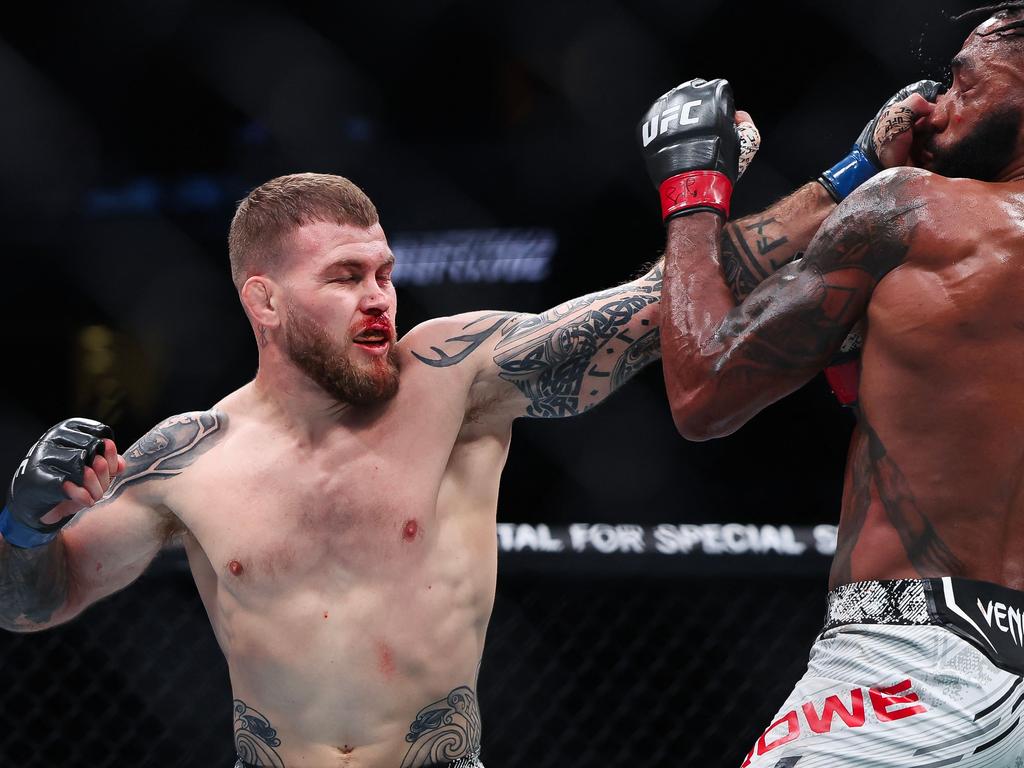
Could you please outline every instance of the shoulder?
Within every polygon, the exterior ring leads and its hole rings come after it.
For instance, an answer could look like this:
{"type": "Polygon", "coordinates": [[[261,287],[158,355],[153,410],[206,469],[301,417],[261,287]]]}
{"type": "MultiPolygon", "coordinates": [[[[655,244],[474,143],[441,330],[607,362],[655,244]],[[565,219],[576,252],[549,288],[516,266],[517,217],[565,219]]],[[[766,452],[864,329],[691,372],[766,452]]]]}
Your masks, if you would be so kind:
{"type": "Polygon", "coordinates": [[[840,204],[832,216],[841,219],[854,219],[869,222],[880,222],[910,219],[916,224],[925,221],[929,211],[951,199],[956,193],[954,187],[959,180],[950,179],[919,168],[900,167],[884,170],[865,183],[840,204]]]}
{"type": "Polygon", "coordinates": [[[155,480],[165,480],[181,474],[204,453],[218,443],[227,432],[229,419],[226,412],[218,407],[203,411],[193,411],[177,414],[161,421],[135,442],[124,454],[126,469],[114,482],[108,492],[108,498],[114,498],[127,490],[155,480]]]}
{"type": "Polygon", "coordinates": [[[193,447],[226,430],[228,421],[226,411],[215,408],[204,411],[193,411],[177,414],[161,421],[134,444],[125,455],[126,459],[138,459],[145,456],[166,455],[173,451],[193,447]]]}
{"type": "Polygon", "coordinates": [[[474,367],[473,362],[483,357],[487,350],[493,350],[495,344],[502,334],[502,330],[518,317],[518,313],[493,311],[478,311],[429,320],[415,327],[403,336],[398,346],[400,355],[413,362],[437,369],[444,369],[456,367],[474,367]]]}
{"type": "Polygon", "coordinates": [[[917,245],[926,240],[936,221],[938,208],[949,197],[948,180],[924,170],[915,168],[894,168],[879,173],[842,202],[823,224],[808,251],[808,264],[820,263],[823,267],[836,268],[854,267],[869,272],[877,279],[905,261],[917,245]]]}

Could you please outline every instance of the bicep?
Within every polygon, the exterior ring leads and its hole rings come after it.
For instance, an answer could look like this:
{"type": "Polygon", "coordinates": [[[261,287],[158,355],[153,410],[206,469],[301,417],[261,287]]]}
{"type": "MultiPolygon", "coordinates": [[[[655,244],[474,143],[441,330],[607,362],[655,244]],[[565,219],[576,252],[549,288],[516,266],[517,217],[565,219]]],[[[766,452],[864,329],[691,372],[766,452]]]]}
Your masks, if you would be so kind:
{"type": "Polygon", "coordinates": [[[152,507],[128,494],[124,494],[111,501],[100,503],[78,514],[62,532],[69,570],[69,590],[68,610],[74,615],[89,605],[127,586],[141,575],[163,546],[178,529],[177,520],[169,510],[152,507]]]}

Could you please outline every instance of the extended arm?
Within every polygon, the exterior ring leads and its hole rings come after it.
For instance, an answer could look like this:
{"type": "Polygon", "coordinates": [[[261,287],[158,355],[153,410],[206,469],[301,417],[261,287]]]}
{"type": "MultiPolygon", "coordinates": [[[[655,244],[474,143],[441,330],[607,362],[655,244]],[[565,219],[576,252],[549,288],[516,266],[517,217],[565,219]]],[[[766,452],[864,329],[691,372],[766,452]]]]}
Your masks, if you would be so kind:
{"type": "Polygon", "coordinates": [[[821,223],[836,207],[836,203],[822,184],[812,181],[760,213],[729,222],[721,229],[720,246],[722,275],[736,300],[741,301],[761,282],[782,267],[803,254],[821,223]]]}
{"type": "Polygon", "coordinates": [[[783,268],[759,285],[738,307],[722,279],[719,265],[721,218],[713,214],[696,214],[674,219],[669,226],[663,309],[663,346],[665,378],[674,419],[679,432],[690,439],[706,439],[731,433],[765,407],[806,383],[829,362],[853,324],[862,316],[877,282],[905,259],[927,198],[927,177],[911,169],[895,169],[877,177],[839,207],[813,239],[802,259],[783,268]]]}
{"type": "Polygon", "coordinates": [[[642,277],[618,287],[577,298],[540,314],[479,312],[431,322],[428,333],[439,340],[423,350],[427,333],[418,332],[412,355],[422,364],[440,368],[460,365],[472,368],[474,376],[472,401],[489,405],[490,412],[506,416],[557,417],[577,415],[593,407],[659,355],[659,309],[662,281],[662,268],[660,263],[642,277]]]}
{"type": "MultiPolygon", "coordinates": [[[[900,166],[906,163],[910,151],[911,128],[915,120],[930,111],[940,87],[937,82],[924,80],[905,86],[887,100],[857,138],[850,153],[821,174],[817,182],[810,182],[760,213],[726,223],[721,234],[721,264],[723,276],[737,301],[742,301],[759,283],[804,252],[819,226],[844,198],[883,168],[900,166]]],[[[641,138],[652,179],[659,185],[682,168],[685,155],[675,143],[675,137],[687,133],[681,124],[677,127],[665,117],[678,114],[668,92],[646,116],[641,128],[641,138]],[[661,134],[655,139],[650,139],[652,132],[643,129],[658,117],[661,134]]],[[[756,149],[755,145],[746,158],[748,162],[756,149]]],[[[680,88],[687,92],[686,86],[700,81],[691,81],[680,88]]],[[[708,94],[696,94],[706,102],[708,94]]],[[[746,166],[741,161],[738,173],[746,166]]],[[[674,213],[663,209],[667,217],[674,213]]]]}

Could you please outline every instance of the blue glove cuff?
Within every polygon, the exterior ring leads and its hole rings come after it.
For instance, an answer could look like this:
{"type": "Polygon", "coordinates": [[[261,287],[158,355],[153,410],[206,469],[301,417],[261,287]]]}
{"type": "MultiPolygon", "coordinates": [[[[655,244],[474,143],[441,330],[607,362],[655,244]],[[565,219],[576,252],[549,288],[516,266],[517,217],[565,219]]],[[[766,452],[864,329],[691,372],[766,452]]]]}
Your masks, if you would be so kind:
{"type": "Polygon", "coordinates": [[[58,532],[45,533],[37,531],[26,526],[14,519],[6,506],[0,513],[0,533],[5,541],[13,546],[20,548],[31,548],[46,545],[57,536],[58,532]]]}
{"type": "Polygon", "coordinates": [[[864,153],[856,144],[849,154],[831,168],[825,171],[819,179],[837,203],[843,200],[859,186],[876,174],[880,170],[864,153]]]}

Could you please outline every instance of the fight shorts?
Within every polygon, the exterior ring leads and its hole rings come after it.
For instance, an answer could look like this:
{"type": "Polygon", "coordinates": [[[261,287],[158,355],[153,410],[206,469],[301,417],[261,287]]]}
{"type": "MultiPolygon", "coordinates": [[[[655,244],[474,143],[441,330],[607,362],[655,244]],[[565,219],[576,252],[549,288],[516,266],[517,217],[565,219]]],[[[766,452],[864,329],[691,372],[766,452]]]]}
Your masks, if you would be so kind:
{"type": "MultiPolygon", "coordinates": [[[[484,768],[478,757],[471,757],[460,758],[449,762],[432,764],[428,766],[424,766],[424,768],[484,768]]],[[[258,767],[244,761],[239,758],[235,763],[234,768],[258,768],[258,767]]]]}
{"type": "Polygon", "coordinates": [[[829,594],[825,626],[812,647],[806,674],[742,762],[742,768],[982,768],[1024,768],[1024,592],[967,579],[937,579],[859,582],[839,587],[829,594]]]}

